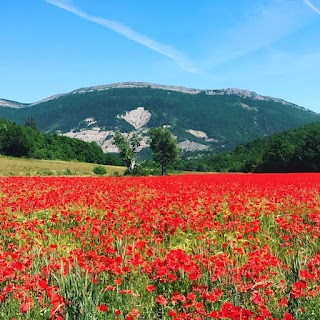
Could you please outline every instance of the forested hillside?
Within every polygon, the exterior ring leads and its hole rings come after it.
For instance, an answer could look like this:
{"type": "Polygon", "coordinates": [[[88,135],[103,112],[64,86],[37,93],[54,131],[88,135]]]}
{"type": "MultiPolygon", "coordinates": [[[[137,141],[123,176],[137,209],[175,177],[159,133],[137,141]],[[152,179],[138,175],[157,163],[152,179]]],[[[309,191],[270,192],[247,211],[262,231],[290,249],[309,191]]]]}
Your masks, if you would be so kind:
{"type": "Polygon", "coordinates": [[[115,152],[112,143],[114,132],[118,130],[125,133],[135,132],[144,138],[142,148],[148,148],[146,131],[152,127],[167,126],[177,138],[179,146],[184,152],[211,151],[216,153],[231,150],[239,144],[244,143],[279,132],[319,120],[319,115],[294,104],[280,99],[263,96],[251,91],[236,89],[206,90],[192,89],[145,83],[132,83],[131,82],[79,89],[69,93],[50,97],[29,105],[0,100],[0,117],[22,124],[31,116],[36,122],[39,129],[43,132],[54,132],[71,137],[76,137],[85,141],[95,141],[107,152],[115,152]]]}
{"type": "Polygon", "coordinates": [[[48,134],[42,133],[34,128],[34,124],[31,120],[25,125],[19,125],[4,119],[0,118],[0,154],[4,155],[20,157],[26,157],[40,159],[44,159],[75,160],[92,163],[107,164],[122,164],[118,157],[108,154],[104,154],[101,148],[94,142],[89,143],[79,140],[53,134],[48,134]]]}
{"type": "Polygon", "coordinates": [[[286,131],[264,138],[255,140],[249,143],[239,145],[231,152],[208,156],[202,156],[195,160],[191,160],[186,163],[188,169],[193,170],[199,170],[234,172],[320,172],[320,123],[318,122],[286,131]]]}

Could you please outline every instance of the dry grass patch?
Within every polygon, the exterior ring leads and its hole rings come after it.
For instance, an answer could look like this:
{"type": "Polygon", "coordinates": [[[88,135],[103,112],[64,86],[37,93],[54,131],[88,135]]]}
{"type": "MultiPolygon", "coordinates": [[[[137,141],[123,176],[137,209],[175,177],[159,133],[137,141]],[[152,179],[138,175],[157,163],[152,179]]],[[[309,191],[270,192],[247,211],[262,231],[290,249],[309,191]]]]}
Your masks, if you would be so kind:
{"type": "MultiPolygon", "coordinates": [[[[93,170],[97,165],[97,164],[78,162],[61,161],[57,160],[45,160],[31,159],[8,157],[4,156],[0,156],[0,175],[5,176],[48,175],[94,175],[93,170]]],[[[117,175],[115,174],[123,175],[126,167],[112,166],[106,165],[105,168],[107,172],[107,175],[117,175]]]]}

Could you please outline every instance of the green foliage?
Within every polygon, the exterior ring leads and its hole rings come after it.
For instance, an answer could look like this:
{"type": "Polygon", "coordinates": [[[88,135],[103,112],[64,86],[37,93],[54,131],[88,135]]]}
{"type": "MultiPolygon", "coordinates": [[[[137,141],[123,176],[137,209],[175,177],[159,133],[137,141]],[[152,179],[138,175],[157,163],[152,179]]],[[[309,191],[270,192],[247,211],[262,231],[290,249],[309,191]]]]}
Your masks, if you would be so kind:
{"type": "Polygon", "coordinates": [[[19,157],[24,156],[28,156],[29,152],[31,152],[33,147],[33,142],[27,134],[27,130],[24,128],[15,124],[5,120],[0,120],[0,153],[2,154],[19,157]]]}
{"type": "Polygon", "coordinates": [[[65,175],[75,175],[76,173],[76,172],[71,170],[68,168],[64,170],[62,174],[65,175]]]}
{"type": "Polygon", "coordinates": [[[307,132],[301,144],[297,145],[295,152],[290,160],[292,167],[293,167],[300,171],[307,172],[313,171],[318,173],[320,170],[320,161],[319,163],[320,155],[320,128],[314,127],[311,128],[311,130],[307,132]]]}
{"type": "Polygon", "coordinates": [[[278,172],[286,172],[290,171],[290,161],[293,156],[295,152],[296,145],[291,143],[286,139],[280,136],[275,136],[270,142],[265,151],[262,157],[262,163],[260,164],[260,168],[263,168],[263,171],[278,172]]]}
{"type": "Polygon", "coordinates": [[[59,136],[55,134],[44,134],[28,126],[21,126],[6,120],[0,118],[0,154],[11,156],[20,157],[37,158],[35,159],[63,160],[67,161],[71,160],[75,160],[83,162],[105,164],[108,159],[108,164],[119,164],[120,160],[117,156],[109,155],[105,155],[100,147],[94,142],[89,143],[76,139],[69,138],[64,136],[59,136]]]}
{"type": "Polygon", "coordinates": [[[134,169],[136,160],[136,154],[140,146],[141,138],[135,133],[131,134],[126,137],[125,135],[120,133],[121,132],[117,130],[114,137],[113,144],[116,145],[119,150],[120,157],[123,161],[127,167],[127,171],[130,171],[134,169]]]}
{"type": "Polygon", "coordinates": [[[135,176],[157,176],[161,175],[161,171],[160,169],[154,161],[147,160],[138,165],[132,170],[128,172],[126,172],[126,175],[135,176]]]}
{"type": "Polygon", "coordinates": [[[104,155],[105,161],[104,161],[106,165],[125,166],[122,160],[119,155],[120,154],[105,153],[104,155]]]}
{"type": "Polygon", "coordinates": [[[63,277],[62,276],[53,274],[53,278],[58,285],[62,294],[64,301],[69,302],[65,304],[65,318],[68,319],[90,320],[91,319],[101,319],[102,317],[96,307],[103,301],[103,290],[99,291],[90,278],[88,274],[83,272],[77,264],[73,267],[75,268],[70,269],[67,276],[63,277]]]}
{"type": "Polygon", "coordinates": [[[166,175],[166,169],[167,165],[172,163],[178,159],[179,151],[176,140],[175,139],[167,128],[158,127],[150,130],[149,132],[150,142],[150,146],[153,152],[153,160],[161,165],[162,169],[162,175],[166,175]]]}
{"type": "Polygon", "coordinates": [[[201,163],[208,171],[231,172],[320,172],[320,123],[314,123],[290,130],[286,131],[261,139],[259,139],[247,144],[240,145],[231,152],[215,155],[205,155],[202,157],[184,162],[185,168],[190,168],[194,171],[201,163]]]}
{"type": "Polygon", "coordinates": [[[101,175],[105,175],[107,172],[105,168],[106,167],[104,167],[100,165],[101,166],[95,166],[93,170],[94,174],[101,175]]]}
{"type": "Polygon", "coordinates": [[[207,145],[215,152],[221,152],[233,149],[240,143],[244,143],[285,130],[319,120],[319,115],[296,107],[271,100],[259,100],[241,97],[237,95],[210,95],[205,93],[193,94],[143,87],[145,88],[110,88],[106,90],[82,92],[76,92],[24,108],[0,108],[0,116],[24,125],[27,117],[32,117],[38,128],[44,132],[54,132],[58,130],[62,132],[68,132],[72,129],[78,130],[89,127],[83,120],[89,117],[96,119],[96,125],[105,130],[113,130],[118,127],[121,132],[129,132],[134,129],[128,122],[116,116],[142,106],[152,114],[148,127],[157,127],[169,124],[181,142],[187,139],[207,145]],[[216,140],[211,142],[194,136],[185,130],[190,129],[205,131],[209,137],[216,140]]]}
{"type": "Polygon", "coordinates": [[[316,123],[304,126],[300,128],[280,133],[271,138],[262,156],[262,161],[257,167],[257,171],[270,172],[316,172],[320,171],[320,166],[319,162],[320,154],[320,123],[316,123]]]}
{"type": "Polygon", "coordinates": [[[53,170],[39,170],[41,171],[37,171],[36,174],[36,175],[43,176],[52,176],[56,175],[56,172],[53,170]]]}
{"type": "Polygon", "coordinates": [[[31,128],[36,130],[37,129],[36,124],[32,116],[28,116],[26,122],[25,121],[25,126],[27,126],[31,128]]]}

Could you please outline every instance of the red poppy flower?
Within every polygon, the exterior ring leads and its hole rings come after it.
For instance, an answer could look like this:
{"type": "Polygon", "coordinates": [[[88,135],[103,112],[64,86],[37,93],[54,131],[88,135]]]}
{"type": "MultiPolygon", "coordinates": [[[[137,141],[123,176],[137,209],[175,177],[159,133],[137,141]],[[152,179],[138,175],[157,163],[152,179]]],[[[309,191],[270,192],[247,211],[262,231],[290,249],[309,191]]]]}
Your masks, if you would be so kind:
{"type": "Polygon", "coordinates": [[[155,291],[155,287],[153,285],[149,285],[146,287],[146,291],[150,292],[155,291]]]}
{"type": "Polygon", "coordinates": [[[160,305],[166,305],[168,302],[164,296],[163,295],[159,295],[158,297],[157,295],[156,302],[160,305]]]}
{"type": "Polygon", "coordinates": [[[108,311],[108,307],[103,303],[104,304],[100,304],[97,308],[97,310],[101,312],[105,312],[108,311]]]}

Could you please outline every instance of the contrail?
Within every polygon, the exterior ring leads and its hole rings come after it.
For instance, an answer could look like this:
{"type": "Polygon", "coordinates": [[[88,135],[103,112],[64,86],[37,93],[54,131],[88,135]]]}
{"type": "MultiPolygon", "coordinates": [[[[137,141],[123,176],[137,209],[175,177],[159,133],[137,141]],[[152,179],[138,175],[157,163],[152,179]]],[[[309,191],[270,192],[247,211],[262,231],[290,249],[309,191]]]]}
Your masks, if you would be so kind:
{"type": "Polygon", "coordinates": [[[142,45],[159,53],[164,56],[168,57],[174,61],[183,69],[191,73],[198,73],[198,71],[186,57],[180,52],[169,46],[161,44],[154,40],[137,32],[129,27],[119,22],[106,19],[90,15],[73,6],[70,1],[54,0],[43,0],[48,3],[63,9],[72,13],[84,19],[95,23],[101,25],[118,33],[129,39],[142,45]]]}
{"type": "Polygon", "coordinates": [[[308,0],[304,0],[305,4],[306,4],[313,10],[319,14],[320,14],[320,9],[318,8],[308,0]]]}

